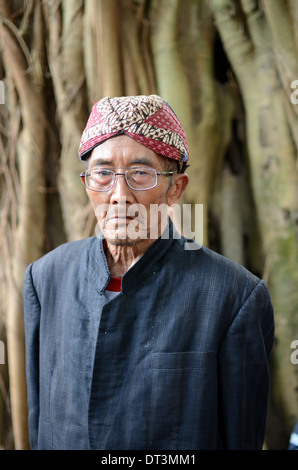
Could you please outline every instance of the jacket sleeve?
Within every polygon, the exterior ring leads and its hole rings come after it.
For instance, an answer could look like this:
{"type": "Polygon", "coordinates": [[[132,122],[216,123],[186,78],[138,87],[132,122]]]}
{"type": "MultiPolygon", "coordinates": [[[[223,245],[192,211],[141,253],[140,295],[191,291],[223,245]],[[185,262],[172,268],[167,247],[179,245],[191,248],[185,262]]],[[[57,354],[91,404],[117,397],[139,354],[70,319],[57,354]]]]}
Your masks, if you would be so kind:
{"type": "Polygon", "coordinates": [[[33,282],[32,275],[32,271],[33,263],[26,269],[24,284],[24,312],[25,332],[26,354],[26,371],[27,389],[28,411],[28,420],[30,444],[31,449],[37,449],[39,414],[39,336],[40,314],[40,305],[33,282]]]}
{"type": "Polygon", "coordinates": [[[221,427],[223,431],[224,447],[228,449],[262,449],[265,433],[269,388],[269,374],[268,359],[273,345],[274,333],[274,327],[273,310],[267,286],[264,281],[259,281],[236,315],[229,328],[223,342],[219,357],[220,371],[220,391],[221,427]]]}

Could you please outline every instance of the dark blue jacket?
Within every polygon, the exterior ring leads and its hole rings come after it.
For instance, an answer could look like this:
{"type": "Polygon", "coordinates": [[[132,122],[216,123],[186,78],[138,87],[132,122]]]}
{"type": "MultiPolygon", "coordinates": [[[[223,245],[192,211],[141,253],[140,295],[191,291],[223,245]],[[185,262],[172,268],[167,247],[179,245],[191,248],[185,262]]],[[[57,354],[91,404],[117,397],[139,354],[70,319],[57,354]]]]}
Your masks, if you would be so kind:
{"type": "Polygon", "coordinates": [[[110,277],[101,239],[94,237],[62,245],[28,267],[25,278],[24,302],[25,310],[26,352],[30,439],[32,449],[152,449],[156,450],[211,449],[260,449],[263,443],[268,393],[268,359],[273,343],[273,312],[266,284],[242,267],[204,247],[194,250],[185,250],[184,239],[157,240],[142,257],[123,277],[121,294],[107,303],[104,293],[110,277]]]}

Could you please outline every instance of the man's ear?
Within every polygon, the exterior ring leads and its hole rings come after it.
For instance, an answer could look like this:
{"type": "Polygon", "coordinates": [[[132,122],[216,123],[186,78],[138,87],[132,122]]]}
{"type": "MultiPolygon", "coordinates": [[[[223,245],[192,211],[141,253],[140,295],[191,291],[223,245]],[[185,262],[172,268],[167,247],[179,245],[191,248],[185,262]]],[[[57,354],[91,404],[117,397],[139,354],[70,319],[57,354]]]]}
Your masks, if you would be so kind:
{"type": "Polygon", "coordinates": [[[168,192],[168,205],[170,205],[178,203],[182,196],[189,183],[189,176],[185,173],[181,174],[177,174],[174,176],[174,180],[168,192]]]}

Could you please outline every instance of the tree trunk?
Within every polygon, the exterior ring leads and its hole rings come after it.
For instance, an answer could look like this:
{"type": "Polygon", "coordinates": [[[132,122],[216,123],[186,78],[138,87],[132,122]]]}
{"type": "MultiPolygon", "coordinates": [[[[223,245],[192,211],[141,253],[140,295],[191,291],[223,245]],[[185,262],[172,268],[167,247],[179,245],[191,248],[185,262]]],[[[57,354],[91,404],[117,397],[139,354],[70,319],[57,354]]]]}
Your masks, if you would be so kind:
{"type": "Polygon", "coordinates": [[[289,16],[284,4],[276,0],[265,3],[265,11],[260,10],[257,1],[241,1],[241,10],[237,11],[238,3],[225,0],[213,0],[214,13],[221,36],[239,83],[245,108],[247,143],[253,191],[255,200],[265,259],[263,274],[269,285],[275,310],[276,336],[272,369],[272,400],[283,416],[283,422],[288,436],[297,418],[298,378],[296,369],[290,360],[290,344],[298,336],[297,319],[298,292],[297,249],[298,180],[297,173],[297,150],[292,137],[292,125],[287,114],[290,82],[285,78],[287,74],[296,73],[293,50],[296,45],[288,29],[280,28],[280,21],[289,24],[289,16]]]}
{"type": "MultiPolygon", "coordinates": [[[[24,271],[28,264],[42,255],[42,250],[44,238],[44,198],[38,188],[45,186],[43,170],[43,158],[46,142],[46,124],[44,98],[42,94],[43,78],[38,72],[42,69],[43,53],[42,23],[40,5],[36,5],[32,22],[36,34],[31,53],[34,58],[34,63],[26,63],[24,56],[9,27],[11,19],[6,3],[2,0],[1,7],[2,22],[0,29],[0,40],[5,46],[3,53],[3,62],[19,96],[23,122],[23,126],[18,138],[16,152],[19,169],[20,187],[16,231],[13,235],[12,245],[11,272],[7,286],[7,315],[6,319],[10,385],[10,395],[15,445],[16,449],[28,449],[26,389],[25,374],[24,331],[22,298],[24,271]],[[31,70],[29,75],[27,71],[29,66],[31,70]]],[[[10,120],[14,119],[15,109],[11,109],[10,120]]]]}

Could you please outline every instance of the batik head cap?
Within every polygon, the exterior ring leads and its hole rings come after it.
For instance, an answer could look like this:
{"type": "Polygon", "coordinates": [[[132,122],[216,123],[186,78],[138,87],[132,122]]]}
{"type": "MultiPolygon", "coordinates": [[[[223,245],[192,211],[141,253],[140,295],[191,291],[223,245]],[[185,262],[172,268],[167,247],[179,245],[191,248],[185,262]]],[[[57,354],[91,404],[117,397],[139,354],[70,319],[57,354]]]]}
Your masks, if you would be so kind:
{"type": "Polygon", "coordinates": [[[126,135],[160,155],[178,161],[181,173],[186,169],[189,153],[186,134],[178,118],[169,105],[162,98],[157,95],[141,95],[139,96],[106,97],[94,104],[85,129],[81,138],[79,150],[79,155],[81,160],[86,160],[89,156],[89,152],[94,149],[97,145],[114,136],[122,134],[126,135]]]}

